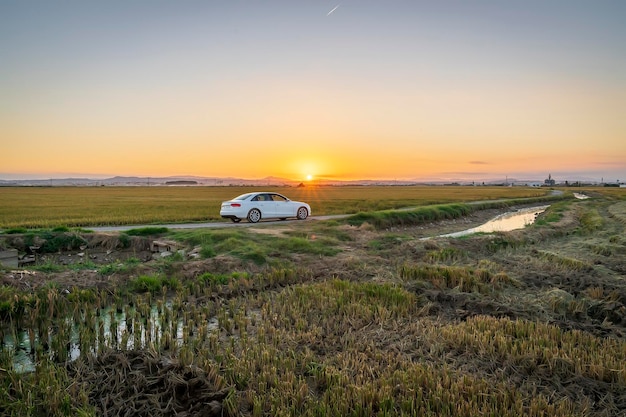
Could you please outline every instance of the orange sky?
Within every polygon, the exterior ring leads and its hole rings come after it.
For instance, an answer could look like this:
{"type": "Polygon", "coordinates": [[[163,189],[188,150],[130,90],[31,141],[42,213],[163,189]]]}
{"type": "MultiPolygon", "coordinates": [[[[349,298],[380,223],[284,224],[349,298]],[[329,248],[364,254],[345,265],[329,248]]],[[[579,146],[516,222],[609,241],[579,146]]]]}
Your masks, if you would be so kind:
{"type": "Polygon", "coordinates": [[[275,176],[300,180],[311,174],[318,178],[349,179],[475,179],[517,177],[544,179],[548,173],[563,177],[626,179],[626,32],[623,23],[626,7],[613,3],[568,5],[567,10],[544,2],[528,2],[523,14],[513,5],[488,5],[478,2],[426,6],[411,2],[389,6],[380,1],[344,2],[329,15],[334,3],[297,4],[279,1],[263,5],[242,3],[166,5],[139,1],[131,5],[114,1],[104,5],[5,2],[0,7],[0,48],[8,58],[0,70],[0,141],[0,179],[35,177],[140,175],[147,176],[193,175],[256,178],[275,176]]]}

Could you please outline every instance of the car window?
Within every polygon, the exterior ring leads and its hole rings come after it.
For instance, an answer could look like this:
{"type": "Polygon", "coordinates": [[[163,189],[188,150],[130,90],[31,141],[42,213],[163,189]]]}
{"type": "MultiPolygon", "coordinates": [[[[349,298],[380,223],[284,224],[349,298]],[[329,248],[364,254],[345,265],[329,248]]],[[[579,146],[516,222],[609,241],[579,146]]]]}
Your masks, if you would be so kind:
{"type": "Polygon", "coordinates": [[[282,202],[288,201],[288,199],[281,195],[276,194],[272,194],[271,196],[273,200],[273,201],[282,202]]]}
{"type": "Polygon", "coordinates": [[[252,195],[249,193],[245,194],[239,196],[233,199],[236,200],[245,200],[247,199],[252,195]]]}

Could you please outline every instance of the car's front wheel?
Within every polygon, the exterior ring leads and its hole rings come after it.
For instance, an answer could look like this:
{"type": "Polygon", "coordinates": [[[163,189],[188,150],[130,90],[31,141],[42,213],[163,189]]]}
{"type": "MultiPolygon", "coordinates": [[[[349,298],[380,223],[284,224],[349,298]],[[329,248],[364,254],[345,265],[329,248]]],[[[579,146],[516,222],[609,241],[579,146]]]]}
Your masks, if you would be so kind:
{"type": "Polygon", "coordinates": [[[257,209],[253,209],[251,210],[250,210],[247,217],[250,222],[253,223],[257,223],[261,218],[261,212],[257,209]]]}
{"type": "Polygon", "coordinates": [[[308,216],[308,210],[304,207],[300,207],[297,212],[297,219],[300,220],[305,220],[308,216]]]}

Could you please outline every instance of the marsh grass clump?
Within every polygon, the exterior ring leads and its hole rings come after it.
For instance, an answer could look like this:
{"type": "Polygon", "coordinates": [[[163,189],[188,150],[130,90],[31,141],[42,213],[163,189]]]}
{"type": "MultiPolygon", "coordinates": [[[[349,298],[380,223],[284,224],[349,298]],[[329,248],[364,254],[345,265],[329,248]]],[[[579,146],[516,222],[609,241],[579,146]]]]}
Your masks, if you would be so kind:
{"type": "Polygon", "coordinates": [[[367,244],[368,248],[374,250],[378,251],[391,249],[397,246],[407,239],[407,237],[399,234],[393,233],[387,233],[379,237],[369,240],[367,244]]]}
{"type": "MultiPolygon", "coordinates": [[[[6,286],[0,286],[0,319],[8,320],[22,317],[26,311],[28,307],[33,305],[36,301],[34,294],[23,293],[12,287],[6,286]]],[[[0,343],[2,343],[1,339],[0,343]]]]}
{"type": "Polygon", "coordinates": [[[335,237],[310,233],[303,234],[298,232],[294,232],[288,236],[270,236],[257,233],[250,233],[244,230],[212,230],[210,231],[177,232],[170,235],[176,239],[194,245],[200,245],[200,255],[205,258],[215,257],[219,254],[226,254],[241,259],[251,261],[258,265],[271,263],[271,257],[281,257],[291,253],[310,254],[324,256],[335,256],[340,251],[336,247],[339,241],[335,237]]]}
{"type": "Polygon", "coordinates": [[[593,245],[588,245],[591,251],[596,254],[603,256],[608,257],[612,256],[615,249],[610,245],[601,245],[591,244],[593,245]]]}
{"type": "Polygon", "coordinates": [[[190,231],[176,232],[170,235],[174,239],[179,240],[192,245],[197,245],[201,246],[200,253],[203,258],[212,258],[219,254],[228,254],[238,258],[252,261],[258,264],[263,264],[266,262],[267,250],[263,246],[258,244],[258,236],[254,236],[242,230],[198,230],[190,231]]]}
{"type": "Polygon", "coordinates": [[[571,203],[568,201],[555,202],[551,204],[544,212],[539,214],[535,220],[534,225],[539,226],[544,226],[555,223],[561,220],[565,212],[568,208],[571,203]]]}
{"type": "Polygon", "coordinates": [[[8,235],[15,234],[26,234],[28,231],[28,229],[21,227],[18,227],[14,228],[10,228],[3,231],[3,233],[8,235]]]}
{"type": "Polygon", "coordinates": [[[543,294],[543,297],[550,310],[558,314],[565,315],[570,311],[570,307],[575,301],[575,297],[571,294],[561,289],[553,288],[543,294]]]}
{"type": "Polygon", "coordinates": [[[40,271],[45,273],[49,273],[60,272],[64,270],[64,266],[61,265],[52,259],[45,259],[44,261],[30,268],[35,271],[40,271]]]}
{"type": "Polygon", "coordinates": [[[197,229],[195,230],[183,230],[171,232],[168,234],[171,238],[188,244],[193,246],[211,244],[209,245],[214,245],[228,239],[232,238],[236,240],[244,238],[247,234],[245,230],[233,229],[207,230],[205,229],[197,229]]]}
{"type": "Polygon", "coordinates": [[[98,298],[99,294],[92,289],[86,289],[72,288],[67,296],[68,301],[78,304],[87,303],[95,303],[98,298]]]}
{"type": "Polygon", "coordinates": [[[126,233],[120,233],[118,237],[118,243],[121,248],[129,248],[131,244],[131,240],[130,236],[126,233]]]}
{"type": "Polygon", "coordinates": [[[223,274],[216,274],[209,272],[201,274],[198,278],[198,280],[206,284],[211,285],[224,285],[228,283],[230,279],[229,275],[223,274]]]}
{"type": "Polygon", "coordinates": [[[3,374],[0,378],[0,391],[4,397],[2,404],[3,415],[20,416],[88,416],[95,415],[95,409],[89,402],[85,388],[74,385],[73,380],[67,373],[63,366],[47,360],[42,360],[32,373],[28,374],[19,373],[14,370],[2,370],[3,374]]]}
{"type": "Polygon", "coordinates": [[[358,226],[366,222],[379,230],[393,227],[412,226],[439,220],[459,218],[472,212],[472,207],[466,204],[444,204],[440,205],[436,205],[420,207],[415,209],[402,211],[378,211],[362,212],[349,217],[345,221],[351,225],[358,226]]]}
{"type": "Polygon", "coordinates": [[[161,275],[142,275],[128,282],[128,286],[131,292],[142,292],[157,293],[163,291],[163,289],[174,290],[180,287],[180,284],[178,280],[174,278],[161,275]]]}
{"type": "Polygon", "coordinates": [[[467,259],[468,255],[466,251],[452,247],[447,247],[435,250],[429,251],[426,255],[426,261],[436,263],[454,263],[462,261],[467,259]]]}
{"type": "Polygon", "coordinates": [[[503,283],[512,283],[513,281],[504,273],[498,273],[494,274],[487,269],[455,266],[446,266],[422,264],[423,265],[412,265],[405,263],[399,267],[399,275],[402,280],[407,281],[425,281],[440,289],[457,289],[463,292],[471,292],[486,293],[490,292],[492,288],[498,287],[503,283]]]}
{"type": "MultiPolygon", "coordinates": [[[[491,361],[495,360],[503,365],[507,373],[524,375],[531,383],[546,387],[555,387],[559,384],[576,384],[585,378],[609,384],[603,385],[604,395],[608,394],[623,399],[623,391],[626,387],[626,352],[623,341],[607,338],[600,338],[579,330],[566,331],[552,325],[524,320],[514,320],[484,316],[475,316],[465,322],[443,327],[440,334],[443,340],[459,354],[471,351],[491,361]]],[[[596,395],[592,392],[585,389],[583,384],[582,389],[587,395],[596,395]]]]}
{"type": "Polygon", "coordinates": [[[354,240],[353,236],[349,231],[350,226],[342,225],[338,221],[332,220],[330,221],[326,221],[320,224],[317,224],[305,230],[286,230],[283,232],[285,236],[303,238],[309,240],[325,240],[329,242],[349,242],[354,240]]]}
{"type": "Polygon", "coordinates": [[[99,266],[99,265],[88,259],[83,259],[78,262],[75,262],[68,265],[69,269],[74,271],[91,270],[98,270],[99,266]]]}
{"type": "Polygon", "coordinates": [[[159,227],[154,226],[150,227],[147,227],[131,229],[126,231],[125,233],[130,236],[155,236],[162,235],[168,232],[169,229],[166,227],[159,227]]]}
{"type": "Polygon", "coordinates": [[[64,250],[68,251],[78,249],[83,245],[87,244],[84,238],[75,233],[61,232],[56,232],[43,232],[32,235],[33,242],[35,241],[35,237],[42,241],[40,249],[41,253],[55,253],[64,250]]]}
{"type": "Polygon", "coordinates": [[[592,265],[587,262],[576,259],[569,257],[563,256],[553,252],[547,251],[536,251],[539,255],[540,259],[549,264],[553,267],[558,267],[562,269],[568,270],[579,271],[588,271],[592,269],[592,265]]]}
{"type": "Polygon", "coordinates": [[[599,213],[596,208],[587,208],[583,210],[578,219],[583,233],[590,233],[601,228],[604,224],[602,217],[599,213]]]}
{"type": "Polygon", "coordinates": [[[271,252],[285,253],[291,252],[327,256],[331,256],[335,255],[339,252],[339,248],[333,247],[333,243],[337,243],[333,239],[325,238],[314,238],[292,237],[282,238],[273,239],[268,242],[271,252]]]}
{"type": "Polygon", "coordinates": [[[124,272],[129,272],[135,269],[141,262],[137,257],[131,257],[126,259],[123,263],[113,263],[100,266],[96,268],[99,274],[104,275],[111,275],[115,273],[124,272]]]}
{"type": "Polygon", "coordinates": [[[526,242],[524,238],[516,234],[508,232],[496,232],[485,238],[489,239],[486,245],[487,250],[492,253],[495,253],[504,250],[511,249],[515,249],[523,246],[526,242]]]}

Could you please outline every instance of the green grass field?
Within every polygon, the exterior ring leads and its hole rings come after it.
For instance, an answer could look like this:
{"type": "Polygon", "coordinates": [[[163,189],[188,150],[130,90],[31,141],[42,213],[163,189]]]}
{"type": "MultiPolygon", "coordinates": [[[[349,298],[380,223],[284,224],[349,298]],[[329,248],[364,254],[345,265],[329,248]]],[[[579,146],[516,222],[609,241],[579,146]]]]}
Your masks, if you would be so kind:
{"type": "Polygon", "coordinates": [[[266,188],[246,187],[0,187],[0,229],[19,228],[86,227],[91,226],[220,221],[219,212],[221,202],[247,192],[266,190],[279,192],[293,200],[304,201],[311,205],[313,215],[344,214],[408,207],[469,201],[537,197],[546,195],[550,190],[519,187],[407,186],[353,186],[347,187],[266,188]]]}

